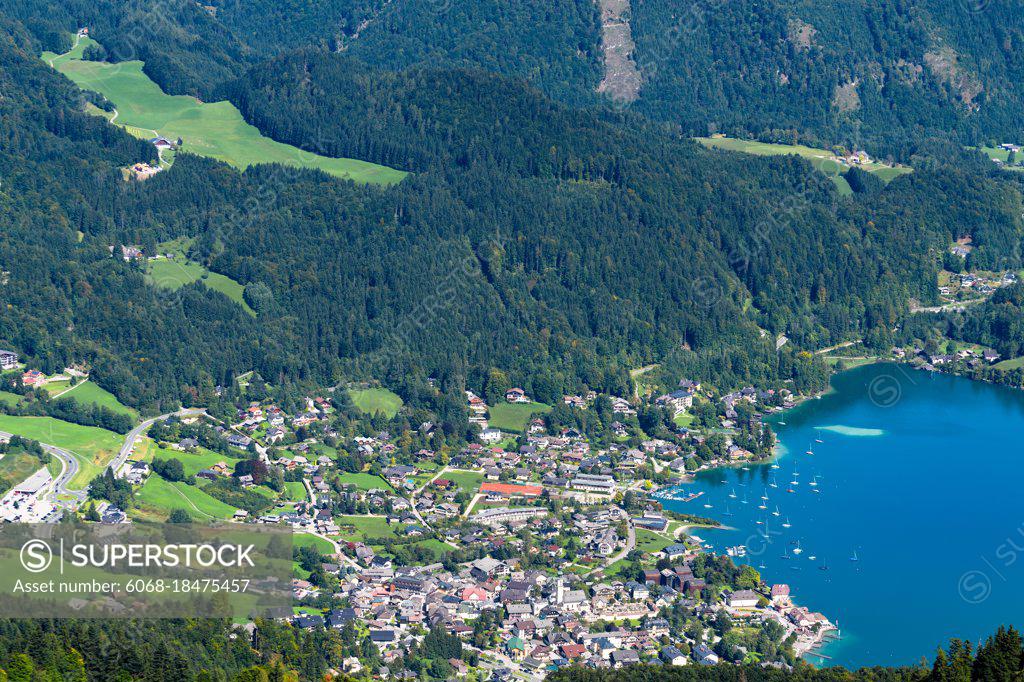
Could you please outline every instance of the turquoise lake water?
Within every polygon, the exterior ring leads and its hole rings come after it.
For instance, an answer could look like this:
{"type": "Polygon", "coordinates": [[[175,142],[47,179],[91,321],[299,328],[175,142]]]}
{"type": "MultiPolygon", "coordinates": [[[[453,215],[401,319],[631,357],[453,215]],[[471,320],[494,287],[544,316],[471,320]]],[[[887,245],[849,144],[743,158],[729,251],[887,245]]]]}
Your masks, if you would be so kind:
{"type": "Polygon", "coordinates": [[[776,469],[768,464],[703,472],[684,490],[706,492],[693,502],[665,502],[671,510],[715,517],[735,530],[700,530],[695,532],[722,553],[728,545],[746,544],[751,554],[737,561],[758,567],[767,583],[789,583],[796,601],[840,624],[842,637],[821,651],[831,659],[808,658],[816,664],[848,666],[913,664],[955,636],[977,642],[1003,623],[1024,626],[1024,392],[891,364],[865,366],[833,377],[833,392],[771,419],[782,443],[776,469]]]}

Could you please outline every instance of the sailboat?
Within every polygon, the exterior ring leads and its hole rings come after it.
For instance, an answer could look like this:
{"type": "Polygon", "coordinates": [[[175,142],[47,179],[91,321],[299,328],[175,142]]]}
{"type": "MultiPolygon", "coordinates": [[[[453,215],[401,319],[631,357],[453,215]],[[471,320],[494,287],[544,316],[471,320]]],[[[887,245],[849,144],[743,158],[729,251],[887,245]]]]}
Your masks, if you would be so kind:
{"type": "Polygon", "coordinates": [[[773,476],[772,480],[769,484],[769,487],[773,488],[777,488],[778,486],[776,477],[773,476]]]}
{"type": "Polygon", "coordinates": [[[813,448],[811,444],[809,444],[808,449],[806,452],[806,454],[810,455],[814,455],[813,448]]]}
{"type": "Polygon", "coordinates": [[[762,500],[768,500],[769,498],[767,494],[767,490],[766,489],[761,497],[762,500]]]}
{"type": "Polygon", "coordinates": [[[780,467],[777,463],[773,463],[770,468],[774,470],[776,470],[780,468],[780,467]]]}
{"type": "Polygon", "coordinates": [[[860,560],[859,559],[856,550],[854,550],[853,554],[850,558],[851,563],[852,562],[856,562],[860,560]]]}
{"type": "Polygon", "coordinates": [[[772,515],[777,517],[780,516],[780,511],[778,505],[776,505],[775,509],[772,513],[772,515]]]}
{"type": "Polygon", "coordinates": [[[744,497],[742,501],[742,504],[748,504],[748,501],[746,493],[744,493],[744,497]]]}
{"type": "Polygon", "coordinates": [[[736,488],[733,488],[729,495],[729,497],[735,499],[737,496],[735,489],[736,488]]]}
{"type": "Polygon", "coordinates": [[[722,514],[725,516],[733,516],[733,514],[730,510],[728,505],[726,505],[725,512],[722,514]]]}
{"type": "Polygon", "coordinates": [[[713,508],[713,505],[709,503],[706,503],[703,505],[705,509],[709,509],[713,508]]]}
{"type": "Polygon", "coordinates": [[[827,562],[828,561],[823,559],[823,563],[819,566],[819,570],[825,571],[829,570],[828,567],[827,562]]]}
{"type": "Polygon", "coordinates": [[[797,555],[801,554],[803,551],[798,540],[796,543],[796,547],[794,548],[793,553],[797,555]]]}
{"type": "Polygon", "coordinates": [[[787,529],[791,527],[791,523],[790,522],[789,517],[787,517],[786,522],[782,524],[782,527],[787,528],[787,529]]]}
{"type": "Polygon", "coordinates": [[[816,561],[817,557],[814,555],[809,555],[808,559],[811,561],[816,561]]]}
{"type": "Polygon", "coordinates": [[[758,505],[758,509],[765,510],[767,509],[766,505],[762,500],[762,503],[758,505]]]}
{"type": "Polygon", "coordinates": [[[815,475],[814,477],[810,483],[808,484],[813,487],[818,485],[817,480],[815,475]]]}

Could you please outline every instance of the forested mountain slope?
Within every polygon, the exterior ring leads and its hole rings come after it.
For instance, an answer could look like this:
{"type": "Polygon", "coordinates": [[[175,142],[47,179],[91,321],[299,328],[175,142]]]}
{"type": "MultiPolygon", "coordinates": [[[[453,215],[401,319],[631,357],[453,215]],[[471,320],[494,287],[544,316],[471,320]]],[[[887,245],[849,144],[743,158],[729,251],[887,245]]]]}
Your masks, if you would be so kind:
{"type": "Polygon", "coordinates": [[[256,53],[238,39],[198,3],[188,0],[162,0],[156,3],[132,0],[0,0],[0,15],[22,22],[28,34],[34,39],[33,52],[48,50],[58,54],[64,53],[71,45],[74,31],[85,26],[104,47],[110,61],[140,60],[145,62],[144,70],[166,93],[197,95],[207,99],[208,88],[241,72],[256,61],[256,53]]]}
{"type": "MultiPolygon", "coordinates": [[[[1024,16],[1015,0],[994,0],[982,3],[939,0],[842,0],[824,3],[807,0],[703,0],[681,4],[672,0],[633,0],[628,15],[642,84],[634,110],[680,126],[688,135],[720,131],[781,141],[801,139],[819,146],[838,144],[905,159],[928,137],[943,137],[963,143],[1024,138],[1024,125],[1017,114],[1024,103],[1024,85],[1021,81],[1024,16]]],[[[434,0],[319,0],[312,13],[323,21],[291,21],[298,8],[267,2],[261,11],[251,11],[253,4],[223,0],[216,18],[266,54],[304,45],[322,45],[389,68],[449,65],[481,68],[526,79],[557,99],[576,103],[594,100],[603,65],[597,3],[581,0],[452,3],[434,0]]]]}
{"type": "Polygon", "coordinates": [[[646,76],[637,110],[681,124],[687,132],[704,133],[711,129],[805,139],[820,143],[843,142],[881,154],[893,154],[904,158],[926,138],[947,136],[968,144],[987,139],[1018,139],[1023,135],[1019,113],[1024,96],[1021,80],[1024,15],[1012,0],[977,3],[936,0],[845,0],[827,3],[793,0],[696,3],[690,12],[670,0],[639,0],[633,4],[633,31],[637,44],[636,58],[646,76]]]}
{"type": "Polygon", "coordinates": [[[9,80],[4,155],[5,240],[0,267],[11,272],[0,317],[0,339],[51,370],[74,358],[94,363],[96,380],[130,404],[153,406],[189,401],[231,375],[256,368],[267,380],[332,382],[347,377],[449,376],[454,415],[461,411],[461,388],[497,366],[542,400],[587,386],[624,394],[629,368],[666,359],[671,370],[698,371],[706,380],[771,382],[792,377],[808,388],[824,382],[824,369],[789,349],[816,348],[855,335],[883,335],[902,315],[910,298],[934,300],[936,268],[951,239],[970,233],[978,266],[1007,267],[1020,265],[1021,193],[1014,181],[938,161],[889,184],[843,199],[827,179],[798,158],[757,158],[706,150],[633,114],[566,109],[524,84],[478,71],[417,68],[399,74],[359,64],[348,56],[306,49],[281,56],[221,88],[251,121],[277,139],[328,154],[348,154],[375,161],[407,160],[415,175],[393,188],[360,187],[319,174],[264,166],[240,173],[217,163],[180,154],[172,168],[143,183],[124,183],[118,167],[151,157],[150,148],[79,112],[84,104],[70,84],[30,53],[39,46],[16,27],[2,54],[9,80]],[[197,282],[172,296],[146,285],[139,265],[108,257],[116,244],[151,244],[181,237],[194,238],[191,256],[242,284],[258,318],[197,282]],[[794,343],[775,354],[774,335],[785,333],[794,343]]]}
{"type": "Polygon", "coordinates": [[[595,90],[601,78],[600,27],[598,6],[594,0],[475,0],[466,3],[447,0],[317,0],[310,3],[225,0],[213,0],[217,20],[234,31],[240,39],[266,55],[313,44],[344,53],[383,68],[398,70],[417,65],[479,68],[495,73],[523,78],[563,100],[574,102],[596,102],[595,90]]]}

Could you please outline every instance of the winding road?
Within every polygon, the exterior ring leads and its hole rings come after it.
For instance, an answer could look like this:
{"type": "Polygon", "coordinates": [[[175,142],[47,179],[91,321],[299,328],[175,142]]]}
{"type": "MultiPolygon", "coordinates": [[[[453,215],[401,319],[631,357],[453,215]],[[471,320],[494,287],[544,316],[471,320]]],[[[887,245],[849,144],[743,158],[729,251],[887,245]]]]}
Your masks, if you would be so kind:
{"type": "MultiPolygon", "coordinates": [[[[87,499],[87,491],[83,489],[73,490],[68,487],[69,483],[77,474],[80,467],[78,457],[72,452],[47,443],[39,443],[44,451],[57,458],[62,464],[61,472],[54,479],[51,490],[43,496],[51,498],[55,505],[66,508],[75,509],[87,499]]],[[[124,463],[132,452],[136,441],[153,423],[175,416],[187,417],[205,414],[205,408],[189,408],[161,415],[145,420],[135,427],[127,434],[118,454],[108,465],[116,472],[124,463]]],[[[9,438],[15,434],[0,431],[0,437],[9,438]]]]}
{"type": "Polygon", "coordinates": [[[122,466],[133,451],[135,443],[139,436],[147,430],[156,422],[165,420],[173,416],[184,417],[195,417],[207,414],[205,408],[187,408],[174,412],[160,415],[143,421],[126,434],[125,439],[117,456],[108,464],[115,472],[122,466]]]}

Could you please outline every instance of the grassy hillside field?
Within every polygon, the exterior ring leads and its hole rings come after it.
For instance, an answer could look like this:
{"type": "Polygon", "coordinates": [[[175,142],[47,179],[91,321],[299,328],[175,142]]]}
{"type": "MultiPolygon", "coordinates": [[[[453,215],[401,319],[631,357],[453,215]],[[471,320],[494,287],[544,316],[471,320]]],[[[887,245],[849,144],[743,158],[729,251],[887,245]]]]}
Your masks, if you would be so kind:
{"type": "Polygon", "coordinates": [[[116,124],[131,128],[132,133],[183,139],[182,150],[217,159],[241,169],[260,163],[274,163],[321,170],[330,174],[359,182],[389,184],[402,181],[406,172],[354,159],[324,157],[264,137],[255,127],[246,123],[237,109],[229,101],[205,103],[192,97],[167,95],[142,72],[142,61],[110,63],[83,61],[79,58],[84,47],[95,42],[87,38],[81,40],[74,50],[63,55],[43,53],[42,58],[82,88],[102,93],[117,109],[116,124]]]}
{"type": "Polygon", "coordinates": [[[222,462],[233,468],[241,459],[215,452],[200,446],[189,452],[161,447],[151,440],[147,438],[139,441],[135,448],[134,459],[150,462],[155,458],[166,459],[177,459],[182,462],[186,476],[194,476],[201,470],[210,468],[216,464],[222,462]]]}
{"type": "Polygon", "coordinates": [[[152,284],[173,290],[200,280],[207,287],[223,294],[240,305],[251,315],[255,315],[255,311],[246,303],[243,297],[244,287],[239,283],[224,275],[210,271],[201,265],[181,258],[169,259],[164,258],[149,261],[146,279],[152,284]]]}
{"type": "Polygon", "coordinates": [[[80,467],[78,472],[69,483],[70,489],[84,489],[92,478],[101,473],[110,461],[118,452],[123,441],[122,437],[115,433],[101,428],[77,425],[49,417],[23,417],[0,414],[0,430],[32,439],[70,451],[79,461],[80,467]]]}
{"type": "MultiPolygon", "coordinates": [[[[767,143],[752,140],[724,137],[695,138],[697,142],[707,147],[760,155],[782,155],[795,154],[809,160],[815,168],[829,176],[836,184],[842,194],[848,194],[852,192],[847,181],[839,174],[846,172],[850,167],[832,160],[833,153],[823,149],[817,149],[800,145],[790,145],[767,143]]],[[[874,174],[887,183],[900,175],[912,172],[911,168],[904,166],[893,167],[874,162],[858,166],[863,170],[874,174]]]]}
{"type": "Polygon", "coordinates": [[[490,408],[488,422],[489,426],[505,431],[516,432],[523,432],[531,416],[545,413],[551,410],[551,406],[541,403],[500,403],[490,408]]]}
{"type": "Polygon", "coordinates": [[[138,413],[133,409],[122,404],[115,396],[96,384],[88,381],[84,381],[63,393],[61,398],[71,398],[80,403],[87,404],[94,404],[111,410],[118,413],[127,415],[133,419],[138,419],[138,413]]]}
{"type": "Polygon", "coordinates": [[[168,482],[158,475],[154,474],[149,477],[136,496],[144,516],[162,519],[167,518],[174,509],[183,508],[197,521],[205,521],[213,519],[230,519],[235,512],[235,508],[214,498],[202,490],[199,486],[168,482]]]}
{"type": "Polygon", "coordinates": [[[399,396],[384,388],[370,388],[366,389],[350,390],[350,396],[353,404],[361,411],[367,414],[374,414],[380,411],[389,418],[393,418],[402,406],[403,402],[399,396]]]}

